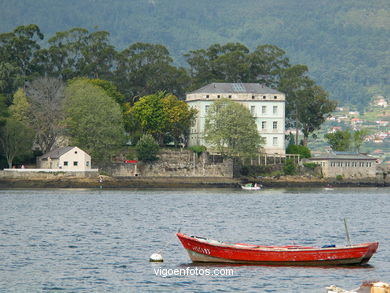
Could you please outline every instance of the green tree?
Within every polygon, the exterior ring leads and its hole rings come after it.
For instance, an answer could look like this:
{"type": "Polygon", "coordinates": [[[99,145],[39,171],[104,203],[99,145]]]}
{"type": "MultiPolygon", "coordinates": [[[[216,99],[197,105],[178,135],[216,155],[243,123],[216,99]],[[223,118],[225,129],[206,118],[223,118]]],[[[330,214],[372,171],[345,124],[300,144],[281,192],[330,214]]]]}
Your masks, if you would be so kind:
{"type": "Polygon", "coordinates": [[[26,95],[23,89],[19,88],[15,93],[13,97],[13,103],[9,108],[10,113],[14,119],[23,123],[26,125],[30,124],[29,123],[29,119],[28,118],[31,110],[30,109],[31,107],[29,103],[26,95]]]}
{"type": "Polygon", "coordinates": [[[142,97],[139,101],[137,101],[127,114],[134,118],[137,121],[133,121],[134,125],[139,125],[143,133],[151,134],[162,146],[165,137],[171,136],[176,144],[182,142],[186,143],[188,135],[188,131],[192,120],[194,119],[196,111],[194,109],[190,109],[186,103],[180,100],[178,100],[176,96],[162,92],[151,95],[142,97]]]}
{"type": "Polygon", "coordinates": [[[69,81],[69,85],[70,84],[75,81],[81,80],[87,82],[100,88],[103,89],[108,96],[114,99],[115,102],[122,106],[125,102],[125,98],[123,94],[118,90],[115,84],[109,81],[95,78],[96,79],[91,79],[87,78],[83,77],[85,78],[76,78],[69,81]]]}
{"type": "Polygon", "coordinates": [[[40,60],[47,73],[63,78],[65,80],[80,76],[86,76],[90,78],[112,78],[112,69],[117,53],[114,47],[109,41],[109,33],[106,31],[100,31],[90,32],[86,29],[82,28],[73,28],[66,31],[58,32],[48,40],[50,48],[40,50],[40,60]]]}
{"type": "Polygon", "coordinates": [[[285,55],[285,51],[274,45],[267,44],[258,46],[249,56],[250,64],[250,68],[249,81],[254,82],[258,82],[266,85],[272,88],[276,88],[279,84],[281,73],[282,75],[283,70],[289,67],[289,59],[285,55]]]}
{"type": "Polygon", "coordinates": [[[352,133],[352,137],[354,149],[355,151],[360,152],[360,149],[369,133],[367,129],[363,129],[355,131],[352,133]]]}
{"type": "Polygon", "coordinates": [[[341,131],[343,130],[339,130],[333,133],[329,133],[324,136],[328,143],[334,151],[347,151],[351,149],[352,145],[352,138],[351,133],[349,130],[341,131]]]}
{"type": "Polygon", "coordinates": [[[162,100],[164,113],[167,115],[168,124],[167,125],[166,134],[172,137],[176,146],[182,143],[186,146],[188,142],[190,126],[195,117],[197,110],[189,108],[188,104],[183,101],[177,99],[177,97],[173,95],[166,95],[162,100]]]}
{"type": "Polygon", "coordinates": [[[286,153],[289,154],[299,154],[301,158],[310,158],[311,156],[311,154],[310,149],[302,145],[289,144],[287,148],[286,149],[286,153]]]}
{"type": "Polygon", "coordinates": [[[147,134],[151,134],[158,142],[161,146],[163,144],[164,136],[166,132],[168,123],[168,117],[164,110],[164,106],[161,100],[165,97],[165,93],[161,92],[157,92],[159,93],[143,97],[138,100],[131,109],[130,114],[138,121],[143,133],[147,134]]]}
{"type": "Polygon", "coordinates": [[[26,80],[30,80],[39,73],[40,69],[39,69],[37,56],[40,46],[38,42],[44,38],[38,26],[33,24],[23,26],[19,26],[11,32],[0,34],[0,92],[1,92],[9,97],[13,94],[17,87],[22,86],[26,80]]]}
{"type": "Polygon", "coordinates": [[[206,116],[204,137],[207,143],[208,143],[215,147],[218,151],[224,155],[240,155],[244,156],[253,154],[258,152],[263,142],[262,138],[259,136],[256,123],[249,110],[241,104],[234,102],[228,99],[220,99],[211,105],[206,116]]]}
{"type": "Polygon", "coordinates": [[[328,95],[320,86],[316,85],[314,81],[307,76],[308,68],[304,65],[296,65],[286,68],[282,71],[278,89],[286,94],[286,121],[287,127],[296,127],[296,137],[295,144],[299,144],[298,137],[298,130],[301,129],[304,135],[303,144],[307,146],[309,134],[318,129],[330,113],[336,109],[336,102],[329,100],[328,95]]]}
{"type": "Polygon", "coordinates": [[[144,134],[139,140],[136,145],[136,149],[137,155],[139,160],[144,161],[154,161],[158,159],[158,157],[157,156],[160,148],[158,143],[155,140],[152,135],[148,134],[144,134]]]}
{"type": "Polygon", "coordinates": [[[178,96],[183,96],[186,88],[190,81],[185,69],[176,67],[172,65],[173,61],[166,47],[160,45],[144,43],[134,43],[118,54],[118,64],[115,73],[116,78],[115,81],[119,89],[129,98],[135,99],[146,95],[150,95],[158,91],[162,91],[171,92],[178,96]]]}
{"type": "Polygon", "coordinates": [[[76,145],[90,153],[94,160],[105,163],[110,160],[112,154],[116,152],[125,142],[125,138],[122,115],[122,112],[119,105],[100,88],[91,84],[87,81],[83,80],[76,80],[68,85],[65,91],[65,123],[68,135],[69,135],[71,144],[76,145]]]}
{"type": "Polygon", "coordinates": [[[0,126],[1,128],[4,124],[5,126],[6,118],[10,117],[9,116],[9,109],[7,103],[7,98],[3,95],[0,94],[0,126]]]}
{"type": "Polygon", "coordinates": [[[12,163],[15,157],[25,155],[32,153],[33,131],[20,122],[13,119],[7,119],[5,125],[0,128],[0,141],[1,149],[7,161],[9,168],[12,168],[12,163]]]}
{"type": "Polygon", "coordinates": [[[294,175],[296,172],[296,165],[293,159],[287,159],[283,167],[284,174],[287,175],[294,175]]]}
{"type": "Polygon", "coordinates": [[[237,82],[241,81],[244,82],[248,81],[250,67],[249,58],[248,60],[249,49],[242,44],[238,43],[228,43],[224,45],[216,44],[211,45],[208,49],[193,50],[184,55],[186,58],[187,62],[190,66],[190,73],[192,80],[192,88],[196,88],[212,82],[237,82]]]}

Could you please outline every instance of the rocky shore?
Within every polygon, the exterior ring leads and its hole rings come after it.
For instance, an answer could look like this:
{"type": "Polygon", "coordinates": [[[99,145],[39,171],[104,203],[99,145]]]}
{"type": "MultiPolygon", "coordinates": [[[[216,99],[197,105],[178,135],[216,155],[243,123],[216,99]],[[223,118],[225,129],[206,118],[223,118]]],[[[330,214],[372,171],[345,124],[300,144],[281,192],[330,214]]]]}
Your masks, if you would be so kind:
{"type": "Polygon", "coordinates": [[[312,176],[288,176],[272,177],[250,178],[194,177],[115,177],[103,176],[103,182],[99,182],[99,178],[92,177],[88,178],[72,177],[55,178],[51,179],[43,178],[22,179],[8,178],[0,178],[0,188],[77,188],[107,188],[227,188],[239,188],[241,184],[252,182],[258,183],[268,188],[299,187],[323,187],[329,184],[336,187],[380,186],[389,186],[389,184],[375,180],[344,181],[328,180],[312,176]]]}

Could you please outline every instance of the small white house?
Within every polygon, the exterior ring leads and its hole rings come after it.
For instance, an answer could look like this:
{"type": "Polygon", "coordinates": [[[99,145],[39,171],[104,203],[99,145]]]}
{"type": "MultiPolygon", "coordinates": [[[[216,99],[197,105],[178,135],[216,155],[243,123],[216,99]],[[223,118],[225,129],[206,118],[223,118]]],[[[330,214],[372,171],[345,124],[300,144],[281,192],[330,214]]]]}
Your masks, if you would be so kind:
{"type": "Polygon", "coordinates": [[[91,157],[84,151],[77,147],[73,146],[68,146],[53,150],[37,158],[37,164],[38,168],[43,169],[61,169],[65,171],[87,171],[91,170],[91,157]]]}

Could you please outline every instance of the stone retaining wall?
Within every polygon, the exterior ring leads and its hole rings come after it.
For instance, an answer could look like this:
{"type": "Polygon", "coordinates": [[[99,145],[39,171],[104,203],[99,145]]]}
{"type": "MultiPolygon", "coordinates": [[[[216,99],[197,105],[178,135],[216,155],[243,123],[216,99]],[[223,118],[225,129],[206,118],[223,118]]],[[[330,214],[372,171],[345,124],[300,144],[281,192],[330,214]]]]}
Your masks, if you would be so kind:
{"type": "Polygon", "coordinates": [[[133,163],[119,163],[113,164],[103,170],[111,176],[122,177],[134,176],[157,177],[216,177],[233,178],[233,161],[230,159],[215,158],[205,153],[200,156],[189,150],[164,150],[159,155],[160,159],[154,162],[147,163],[143,162],[133,163]]]}

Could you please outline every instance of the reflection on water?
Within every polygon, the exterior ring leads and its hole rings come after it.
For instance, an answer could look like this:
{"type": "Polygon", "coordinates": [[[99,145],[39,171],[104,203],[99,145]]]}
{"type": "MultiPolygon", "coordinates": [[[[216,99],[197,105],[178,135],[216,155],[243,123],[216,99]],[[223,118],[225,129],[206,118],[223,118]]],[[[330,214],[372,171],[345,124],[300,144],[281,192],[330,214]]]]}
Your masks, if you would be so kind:
{"type": "Polygon", "coordinates": [[[324,292],[324,287],[334,284],[344,288],[355,288],[364,280],[375,280],[390,281],[390,237],[388,231],[390,220],[389,205],[390,193],[388,188],[337,188],[332,192],[312,188],[308,189],[265,189],[259,192],[249,192],[236,189],[135,190],[65,189],[41,190],[0,190],[0,292],[51,292],[55,291],[76,292],[212,292],[324,292]],[[291,267],[217,264],[193,265],[174,234],[181,228],[182,232],[230,242],[242,242],[269,245],[283,245],[296,244],[321,246],[325,244],[345,244],[343,218],[349,218],[349,229],[353,243],[375,241],[380,243],[378,251],[370,261],[370,265],[361,267],[291,267]],[[156,276],[155,269],[183,269],[188,268],[233,268],[234,276],[156,276]],[[165,262],[157,264],[149,263],[150,254],[161,249],[165,262]]]}

